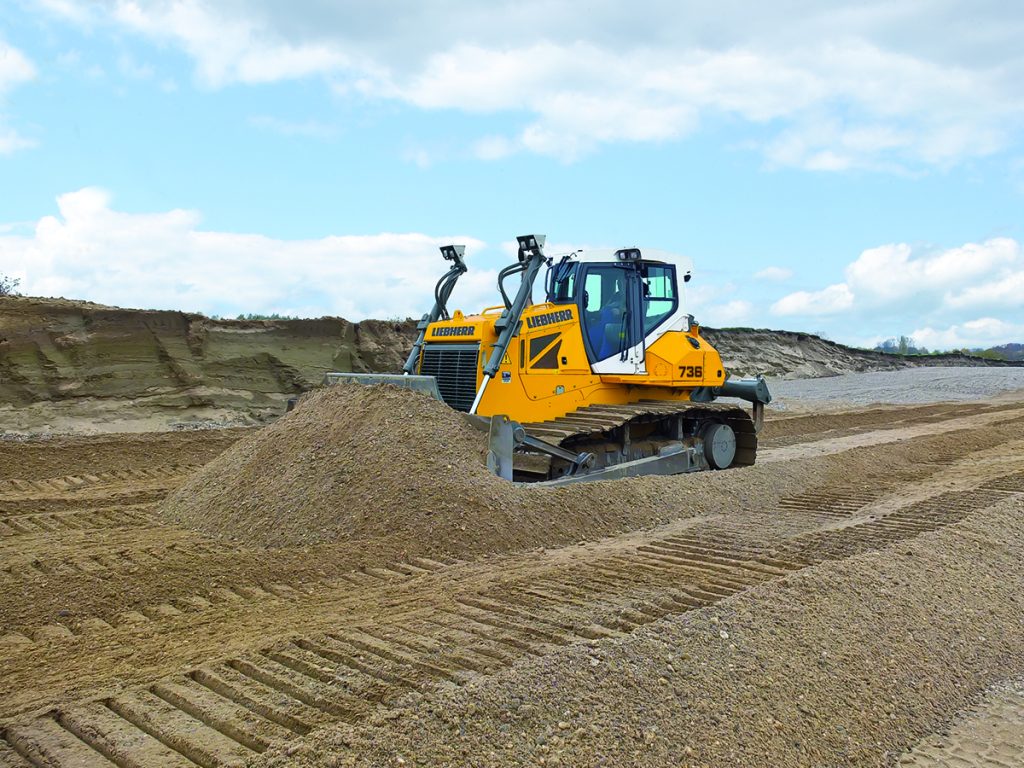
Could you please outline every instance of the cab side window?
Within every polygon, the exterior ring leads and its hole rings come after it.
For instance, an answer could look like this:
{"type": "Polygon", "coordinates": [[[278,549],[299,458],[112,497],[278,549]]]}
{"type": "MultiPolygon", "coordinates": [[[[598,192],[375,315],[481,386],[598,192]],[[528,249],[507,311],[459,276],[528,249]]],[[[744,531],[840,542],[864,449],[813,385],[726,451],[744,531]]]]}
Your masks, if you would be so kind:
{"type": "Polygon", "coordinates": [[[591,270],[587,275],[585,283],[584,303],[584,311],[590,313],[595,313],[599,311],[602,305],[601,301],[602,285],[602,273],[591,270]]]}
{"type": "Polygon", "coordinates": [[[643,302],[644,320],[644,335],[646,336],[675,312],[678,306],[678,297],[675,290],[675,267],[671,265],[644,265],[642,269],[643,302]]]}
{"type": "Polygon", "coordinates": [[[575,263],[560,263],[549,268],[549,273],[547,282],[549,286],[547,300],[551,303],[564,303],[574,301],[577,275],[579,270],[579,265],[575,263]]]}

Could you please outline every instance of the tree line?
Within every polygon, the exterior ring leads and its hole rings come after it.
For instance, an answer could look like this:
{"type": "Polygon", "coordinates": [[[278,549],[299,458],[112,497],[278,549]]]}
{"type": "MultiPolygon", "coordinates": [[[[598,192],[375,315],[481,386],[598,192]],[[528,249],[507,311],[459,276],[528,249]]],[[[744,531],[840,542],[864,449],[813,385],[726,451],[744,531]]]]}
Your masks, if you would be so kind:
{"type": "Polygon", "coordinates": [[[887,354],[914,355],[924,355],[958,353],[971,356],[997,360],[1024,360],[1024,344],[1012,343],[990,348],[971,348],[967,347],[930,351],[923,345],[918,345],[913,337],[903,335],[890,338],[876,345],[874,350],[887,354]]]}

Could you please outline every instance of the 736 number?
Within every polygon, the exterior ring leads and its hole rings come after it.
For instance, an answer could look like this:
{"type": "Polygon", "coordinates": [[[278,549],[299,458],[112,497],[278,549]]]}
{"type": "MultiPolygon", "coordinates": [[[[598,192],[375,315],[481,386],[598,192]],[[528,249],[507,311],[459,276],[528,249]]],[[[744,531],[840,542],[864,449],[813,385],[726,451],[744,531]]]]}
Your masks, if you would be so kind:
{"type": "Polygon", "coordinates": [[[686,379],[703,379],[703,366],[679,366],[680,373],[680,377],[686,379]]]}

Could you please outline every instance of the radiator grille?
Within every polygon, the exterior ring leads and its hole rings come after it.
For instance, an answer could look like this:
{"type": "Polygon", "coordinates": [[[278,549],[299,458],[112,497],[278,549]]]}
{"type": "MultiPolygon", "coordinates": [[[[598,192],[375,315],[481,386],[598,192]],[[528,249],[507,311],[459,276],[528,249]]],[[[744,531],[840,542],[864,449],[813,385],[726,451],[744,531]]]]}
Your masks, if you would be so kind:
{"type": "Polygon", "coordinates": [[[445,403],[456,410],[467,412],[471,409],[476,393],[479,348],[479,344],[428,344],[423,347],[420,374],[434,376],[437,380],[439,391],[445,403]]]}

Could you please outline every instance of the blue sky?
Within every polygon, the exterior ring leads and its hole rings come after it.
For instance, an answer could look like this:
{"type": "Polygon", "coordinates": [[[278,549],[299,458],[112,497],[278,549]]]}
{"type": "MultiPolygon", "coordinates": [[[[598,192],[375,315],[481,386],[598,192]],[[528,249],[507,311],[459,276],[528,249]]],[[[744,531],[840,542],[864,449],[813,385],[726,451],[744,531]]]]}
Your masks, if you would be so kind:
{"type": "Polygon", "coordinates": [[[578,4],[564,2],[444,3],[241,0],[8,0],[0,5],[0,271],[21,278],[24,293],[231,315],[246,311],[391,317],[423,312],[442,266],[437,245],[467,242],[471,272],[456,291],[456,303],[472,309],[493,302],[493,280],[516,233],[545,232],[553,248],[647,246],[690,256],[697,266],[688,299],[699,320],[710,325],[748,325],[823,332],[837,340],[861,345],[906,332],[931,348],[1024,341],[1024,52],[1024,9],[998,2],[819,3],[653,2],[578,4]]]}

